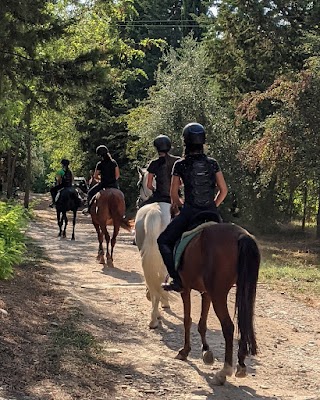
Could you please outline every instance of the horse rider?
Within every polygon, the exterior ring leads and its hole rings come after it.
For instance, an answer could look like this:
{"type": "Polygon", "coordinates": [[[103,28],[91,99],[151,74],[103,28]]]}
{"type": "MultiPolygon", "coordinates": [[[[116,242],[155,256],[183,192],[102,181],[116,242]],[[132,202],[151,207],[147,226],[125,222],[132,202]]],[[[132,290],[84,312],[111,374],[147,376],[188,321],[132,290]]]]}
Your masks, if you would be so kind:
{"type": "Polygon", "coordinates": [[[50,191],[52,198],[52,203],[48,206],[52,208],[53,208],[55,204],[55,199],[59,190],[68,187],[72,187],[73,180],[73,176],[72,172],[69,168],[70,161],[67,159],[62,159],[61,162],[61,169],[57,171],[56,176],[56,184],[50,190],[50,191]]]}
{"type": "Polygon", "coordinates": [[[139,208],[143,207],[144,205],[149,204],[156,202],[162,202],[171,203],[170,193],[171,175],[173,167],[176,161],[180,159],[180,157],[174,156],[169,153],[171,146],[171,141],[169,137],[165,135],[160,135],[155,138],[154,143],[153,143],[158,153],[158,158],[151,161],[147,168],[148,173],[147,180],[147,188],[153,192],[150,198],[142,202],[139,206],[139,208]],[[154,188],[153,184],[154,178],[156,184],[154,188]]]}
{"type": "Polygon", "coordinates": [[[91,201],[94,195],[98,193],[100,190],[108,188],[114,188],[119,189],[118,180],[120,176],[120,171],[117,163],[112,157],[108,149],[105,145],[99,145],[96,149],[96,153],[101,159],[97,164],[93,175],[93,179],[99,182],[90,188],[87,195],[87,207],[81,212],[87,216],[90,210],[91,201]]]}
{"type": "Polygon", "coordinates": [[[225,180],[218,163],[215,159],[209,157],[204,153],[205,135],[205,129],[201,124],[193,122],[186,125],[183,130],[183,137],[185,150],[185,154],[183,158],[175,163],[172,173],[171,189],[170,191],[172,206],[181,208],[180,213],[171,221],[167,227],[160,235],[158,239],[158,243],[159,249],[172,281],[162,285],[164,290],[182,292],[183,290],[181,279],[178,272],[175,268],[173,252],[176,243],[187,229],[194,216],[203,211],[218,213],[217,208],[226,197],[228,190],[225,180]],[[182,182],[184,185],[184,203],[179,196],[179,188],[182,182]]]}

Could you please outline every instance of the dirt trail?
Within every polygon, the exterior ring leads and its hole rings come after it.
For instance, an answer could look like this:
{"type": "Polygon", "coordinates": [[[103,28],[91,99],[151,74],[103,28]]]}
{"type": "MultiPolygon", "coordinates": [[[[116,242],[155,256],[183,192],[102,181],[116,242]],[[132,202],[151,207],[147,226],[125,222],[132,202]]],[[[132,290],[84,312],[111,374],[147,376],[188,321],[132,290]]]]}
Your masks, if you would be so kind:
{"type": "MultiPolygon", "coordinates": [[[[201,343],[196,324],[199,318],[200,297],[195,291],[192,298],[193,302],[192,349],[188,363],[173,359],[183,343],[182,301],[177,295],[168,312],[162,312],[162,326],[154,331],[148,328],[151,307],[145,296],[145,289],[138,250],[132,243],[132,236],[122,231],[119,236],[114,255],[114,268],[104,268],[95,262],[97,250],[97,239],[89,217],[79,216],[76,231],[76,242],[64,241],[56,239],[57,230],[54,212],[44,208],[37,211],[37,219],[30,225],[29,236],[40,246],[45,249],[55,272],[51,278],[54,284],[69,291],[69,301],[80,306],[84,312],[86,325],[103,344],[107,359],[119,365],[119,378],[114,384],[114,399],[188,399],[247,400],[251,399],[270,400],[320,400],[320,310],[295,301],[283,294],[270,291],[263,285],[258,286],[256,310],[256,329],[260,355],[247,361],[249,375],[244,379],[232,378],[222,387],[212,387],[212,376],[223,364],[224,342],[216,316],[211,310],[208,324],[208,341],[216,359],[213,366],[205,366],[201,359],[201,343]]],[[[233,315],[234,291],[230,296],[230,310],[233,315]]],[[[111,398],[92,396],[95,400],[111,398]]],[[[61,395],[60,399],[72,399],[61,395]]]]}

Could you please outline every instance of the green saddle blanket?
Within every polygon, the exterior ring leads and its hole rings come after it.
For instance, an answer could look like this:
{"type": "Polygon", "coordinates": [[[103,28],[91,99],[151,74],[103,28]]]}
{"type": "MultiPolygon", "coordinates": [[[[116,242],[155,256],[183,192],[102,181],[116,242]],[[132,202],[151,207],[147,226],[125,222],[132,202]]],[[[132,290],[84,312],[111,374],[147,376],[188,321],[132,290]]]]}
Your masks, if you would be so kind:
{"type": "Polygon", "coordinates": [[[181,258],[185,249],[189,243],[193,238],[201,233],[203,229],[207,227],[218,223],[214,221],[209,221],[204,223],[203,223],[193,229],[189,231],[184,232],[180,240],[176,246],[174,252],[174,256],[175,268],[177,271],[180,265],[181,258]]]}

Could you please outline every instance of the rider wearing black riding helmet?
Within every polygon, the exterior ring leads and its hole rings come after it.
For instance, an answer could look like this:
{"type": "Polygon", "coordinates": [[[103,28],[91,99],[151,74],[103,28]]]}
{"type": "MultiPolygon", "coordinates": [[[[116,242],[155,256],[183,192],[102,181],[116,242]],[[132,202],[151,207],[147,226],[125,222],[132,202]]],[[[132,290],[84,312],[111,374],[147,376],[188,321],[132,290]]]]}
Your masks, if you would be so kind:
{"type": "Polygon", "coordinates": [[[87,208],[83,209],[83,214],[87,214],[89,211],[91,200],[96,193],[103,189],[110,188],[115,188],[119,189],[118,180],[120,176],[120,171],[117,162],[112,158],[110,153],[108,149],[105,145],[99,145],[96,149],[96,153],[101,159],[97,164],[93,175],[93,179],[100,182],[91,187],[92,188],[88,191],[87,198],[87,208]]]}
{"type": "Polygon", "coordinates": [[[61,169],[57,171],[56,176],[56,184],[50,190],[50,191],[52,198],[52,202],[49,206],[50,208],[54,207],[55,203],[55,199],[59,190],[66,187],[71,187],[73,182],[73,175],[70,169],[69,168],[70,161],[67,159],[62,159],[61,162],[61,169]]]}
{"type": "Polygon", "coordinates": [[[150,198],[146,200],[139,205],[139,208],[147,204],[150,204],[156,202],[164,202],[171,203],[170,194],[171,174],[174,163],[181,157],[172,156],[169,152],[171,148],[171,141],[169,137],[165,135],[160,135],[155,138],[153,143],[158,153],[158,158],[151,161],[147,168],[148,173],[147,180],[147,188],[153,192],[150,198]],[[152,185],[155,178],[155,187],[152,185]]]}
{"type": "Polygon", "coordinates": [[[181,280],[178,272],[176,271],[174,263],[173,252],[176,242],[187,229],[194,216],[204,211],[211,211],[217,214],[217,218],[219,219],[217,208],[227,195],[227,186],[224,178],[218,163],[215,159],[209,157],[204,154],[205,134],[204,127],[198,123],[190,123],[183,128],[183,137],[185,149],[185,157],[175,163],[172,174],[171,189],[170,191],[172,206],[181,208],[180,212],[170,223],[159,237],[158,242],[159,249],[169,274],[173,280],[171,283],[165,283],[162,285],[164,289],[170,291],[172,290],[180,292],[183,290],[181,280]],[[179,188],[182,182],[184,185],[184,191],[185,195],[184,202],[179,198],[179,188]]]}

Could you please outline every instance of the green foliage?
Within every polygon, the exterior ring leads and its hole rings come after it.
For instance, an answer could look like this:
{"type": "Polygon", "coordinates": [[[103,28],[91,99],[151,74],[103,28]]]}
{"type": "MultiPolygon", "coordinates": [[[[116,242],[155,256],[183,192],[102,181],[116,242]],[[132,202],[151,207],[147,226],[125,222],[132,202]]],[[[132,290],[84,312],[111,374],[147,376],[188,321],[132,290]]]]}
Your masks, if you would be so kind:
{"type": "Polygon", "coordinates": [[[216,2],[218,10],[218,15],[207,38],[207,44],[209,48],[212,62],[212,67],[216,74],[218,80],[224,89],[224,96],[238,100],[242,94],[256,90],[265,90],[274,80],[278,75],[292,71],[299,71],[303,66],[303,62],[308,56],[303,47],[305,40],[303,32],[316,32],[319,18],[319,6],[314,2],[300,0],[293,2],[285,0],[268,0],[264,1],[256,0],[248,2],[237,0],[222,0],[216,2]]]}
{"type": "Polygon", "coordinates": [[[7,203],[0,202],[0,279],[7,279],[11,277],[13,273],[13,266],[21,262],[22,256],[25,250],[23,230],[26,227],[27,217],[25,210],[20,206],[7,204],[7,203]]]}
{"type": "Polygon", "coordinates": [[[162,59],[162,68],[158,69],[156,85],[150,89],[148,98],[140,106],[129,113],[128,120],[128,125],[132,139],[128,146],[128,153],[131,159],[143,164],[154,154],[153,141],[158,134],[166,134],[171,137],[173,145],[173,153],[181,155],[183,151],[181,133],[184,126],[191,121],[196,121],[204,124],[207,132],[207,152],[221,161],[222,166],[231,180],[235,156],[238,146],[236,131],[230,118],[229,109],[226,105],[222,106],[219,102],[218,90],[208,70],[209,59],[205,47],[197,42],[191,37],[186,37],[180,49],[169,49],[162,59]]]}

